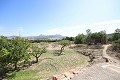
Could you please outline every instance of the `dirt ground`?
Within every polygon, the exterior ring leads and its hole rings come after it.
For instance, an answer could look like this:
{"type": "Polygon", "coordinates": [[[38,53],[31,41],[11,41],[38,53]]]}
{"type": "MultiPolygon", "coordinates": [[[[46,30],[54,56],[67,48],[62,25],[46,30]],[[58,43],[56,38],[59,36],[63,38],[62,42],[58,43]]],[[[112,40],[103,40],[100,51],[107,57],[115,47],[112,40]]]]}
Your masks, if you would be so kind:
{"type": "Polygon", "coordinates": [[[117,52],[112,50],[112,46],[110,46],[109,48],[108,46],[107,53],[108,55],[118,60],[120,60],[120,58],[118,58],[117,54],[120,54],[120,53],[117,52]]]}
{"type": "Polygon", "coordinates": [[[89,67],[83,72],[82,72],[78,75],[71,80],[119,80],[120,78],[119,74],[120,76],[120,64],[119,63],[120,61],[119,61],[108,55],[107,55],[106,51],[110,45],[104,45],[103,53],[103,57],[108,58],[109,62],[108,63],[104,62],[106,63],[101,63],[93,65],[94,66],[89,67]]]}

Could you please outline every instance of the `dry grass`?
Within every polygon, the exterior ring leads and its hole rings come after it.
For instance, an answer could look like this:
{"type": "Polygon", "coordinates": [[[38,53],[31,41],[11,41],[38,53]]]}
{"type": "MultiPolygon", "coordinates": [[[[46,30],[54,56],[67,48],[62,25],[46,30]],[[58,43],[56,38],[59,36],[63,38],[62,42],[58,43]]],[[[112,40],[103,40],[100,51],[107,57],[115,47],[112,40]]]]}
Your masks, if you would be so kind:
{"type": "MultiPolygon", "coordinates": [[[[72,69],[74,69],[76,67],[81,67],[86,66],[90,63],[88,63],[89,59],[86,57],[80,54],[74,50],[73,49],[65,48],[65,52],[64,50],[63,55],[59,56],[55,56],[54,54],[54,50],[56,50],[60,49],[60,46],[52,43],[53,44],[44,43],[46,44],[42,44],[42,46],[44,45],[46,46],[47,44],[48,48],[48,52],[42,55],[39,60],[39,63],[34,64],[27,69],[25,70],[14,73],[14,75],[17,75],[12,77],[14,78],[10,78],[13,80],[39,80],[43,78],[47,78],[50,77],[55,74],[59,74],[69,70],[72,69]],[[31,73],[29,76],[29,72],[31,73]],[[25,76],[26,74],[26,78],[25,76]]],[[[41,44],[40,45],[41,47],[41,44]]]]}

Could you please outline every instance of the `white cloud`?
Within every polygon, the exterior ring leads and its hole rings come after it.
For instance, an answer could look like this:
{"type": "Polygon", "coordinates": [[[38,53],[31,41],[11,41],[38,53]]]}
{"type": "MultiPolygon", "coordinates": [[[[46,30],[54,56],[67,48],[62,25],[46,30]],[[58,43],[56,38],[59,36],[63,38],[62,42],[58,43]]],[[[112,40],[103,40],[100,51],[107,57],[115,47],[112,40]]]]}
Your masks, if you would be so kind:
{"type": "Polygon", "coordinates": [[[67,36],[75,36],[80,33],[84,33],[85,34],[87,29],[91,29],[92,32],[96,32],[104,30],[108,33],[113,33],[115,29],[120,28],[120,20],[111,20],[113,21],[109,21],[97,23],[86,25],[77,26],[65,27],[60,27],[51,29],[45,32],[45,34],[59,34],[67,36]]]}

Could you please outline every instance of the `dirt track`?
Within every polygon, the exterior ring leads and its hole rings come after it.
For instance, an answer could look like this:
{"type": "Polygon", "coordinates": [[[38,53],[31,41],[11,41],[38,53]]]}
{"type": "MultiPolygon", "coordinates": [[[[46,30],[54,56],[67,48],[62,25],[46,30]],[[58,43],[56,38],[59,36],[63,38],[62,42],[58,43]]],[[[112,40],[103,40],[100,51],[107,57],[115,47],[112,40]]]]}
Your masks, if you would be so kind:
{"type": "Polygon", "coordinates": [[[120,68],[119,61],[111,57],[106,54],[106,51],[108,47],[109,46],[111,45],[104,45],[103,53],[103,57],[108,58],[109,62],[107,63],[102,63],[96,64],[92,66],[87,68],[85,71],[81,72],[79,73],[81,74],[79,74],[72,79],[70,80],[120,80],[120,68]]]}

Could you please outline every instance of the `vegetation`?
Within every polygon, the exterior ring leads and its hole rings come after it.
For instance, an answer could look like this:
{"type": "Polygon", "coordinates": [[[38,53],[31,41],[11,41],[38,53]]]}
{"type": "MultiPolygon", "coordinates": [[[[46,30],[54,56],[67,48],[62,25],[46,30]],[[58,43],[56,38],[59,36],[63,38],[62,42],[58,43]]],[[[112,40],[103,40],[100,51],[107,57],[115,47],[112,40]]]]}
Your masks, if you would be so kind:
{"type": "Polygon", "coordinates": [[[113,43],[113,50],[120,52],[120,29],[116,29],[113,35],[113,38],[112,38],[114,42],[113,43]]]}
{"type": "Polygon", "coordinates": [[[32,43],[36,43],[45,42],[56,42],[60,40],[56,40],[46,39],[42,39],[40,40],[31,40],[32,43]]]}
{"type": "Polygon", "coordinates": [[[107,42],[110,43],[112,42],[112,36],[107,36],[107,42]]]}
{"type": "MultiPolygon", "coordinates": [[[[9,76],[9,79],[20,80],[32,80],[38,78],[40,79],[46,77],[46,76],[50,76],[54,74],[56,74],[56,72],[58,72],[70,69],[70,67],[75,67],[84,64],[85,61],[85,65],[89,63],[87,63],[88,60],[83,55],[77,54],[79,53],[75,51],[68,48],[66,49],[68,50],[64,50],[65,49],[65,47],[69,45],[74,41],[74,43],[80,45],[78,46],[84,45],[88,47],[90,47],[87,45],[97,44],[99,43],[102,44],[106,44],[107,41],[111,42],[113,45],[112,50],[118,52],[117,56],[120,58],[120,29],[116,29],[113,35],[114,36],[107,36],[105,31],[103,31],[92,33],[93,32],[90,29],[86,30],[87,34],[86,35],[82,34],[79,34],[75,37],[67,37],[61,40],[48,40],[50,39],[44,40],[32,40],[30,41],[26,39],[18,37],[14,37],[13,39],[8,39],[7,37],[1,36],[0,39],[0,76],[2,76],[9,72],[11,70],[13,75],[9,76]],[[30,69],[22,71],[16,72],[16,71],[19,67],[23,67],[21,66],[27,63],[24,62],[31,60],[30,61],[34,59],[34,58],[36,59],[35,63],[39,63],[40,64],[35,64],[35,67],[33,64],[34,69],[28,68],[30,69]],[[55,51],[51,45],[47,42],[56,42],[60,44],[60,46],[59,44],[56,50],[60,51],[58,53],[58,55],[62,56],[53,56],[55,55],[51,54],[55,51]],[[51,46],[51,48],[52,50],[47,51],[48,48],[43,46],[51,46]],[[41,58],[42,59],[40,63],[39,62],[39,58],[41,58]],[[32,75],[36,77],[32,77],[31,77],[28,75],[32,75]],[[46,44],[40,43],[42,42],[48,43],[46,44]],[[61,55],[64,51],[65,55],[61,55]],[[42,75],[40,76],[35,76],[37,75],[42,75]],[[15,70],[15,71],[14,73],[13,70],[15,70]],[[42,44],[42,46],[39,45],[42,44]],[[57,49],[61,48],[60,49],[60,50],[57,49]],[[32,55],[33,57],[30,56],[32,55]],[[32,41],[32,45],[31,43],[32,41]],[[86,45],[84,44],[88,44],[86,45]],[[47,54],[44,54],[45,53],[47,54]],[[42,76],[43,75],[45,76],[42,76]]],[[[53,47],[55,48],[57,46],[53,47]]],[[[51,43],[53,44],[55,43],[51,43]]]]}
{"type": "Polygon", "coordinates": [[[85,43],[89,45],[94,44],[101,43],[102,44],[106,44],[107,38],[106,32],[104,31],[103,31],[92,33],[90,29],[88,29],[87,31],[86,29],[87,35],[82,34],[78,34],[75,38],[75,44],[85,44],[85,43]]]}
{"type": "Polygon", "coordinates": [[[113,50],[119,52],[120,52],[120,39],[119,39],[113,42],[113,50]]]}
{"type": "Polygon", "coordinates": [[[89,29],[85,31],[87,32],[86,38],[87,36],[86,41],[87,45],[90,45],[92,41],[91,37],[91,33],[92,33],[90,29],[89,29]]]}
{"type": "Polygon", "coordinates": [[[41,48],[37,45],[32,45],[32,46],[31,50],[32,48],[31,55],[34,56],[36,59],[36,61],[34,62],[38,63],[39,58],[42,54],[47,52],[46,47],[41,47],[41,48]]]}
{"type": "Polygon", "coordinates": [[[73,43],[78,44],[84,44],[86,41],[86,36],[83,34],[78,34],[75,38],[75,42],[73,43]]]}
{"type": "Polygon", "coordinates": [[[112,51],[113,51],[117,52],[113,54],[117,56],[115,57],[118,57],[120,60],[120,29],[116,29],[114,33],[113,32],[112,41],[113,41],[112,44],[112,51]]]}
{"type": "Polygon", "coordinates": [[[112,38],[113,40],[114,41],[120,39],[120,29],[116,29],[114,33],[112,38]]]}
{"type": "Polygon", "coordinates": [[[92,43],[97,44],[97,43],[106,44],[107,36],[106,37],[106,32],[105,31],[101,31],[101,32],[92,33],[91,35],[91,39],[92,43]]]}
{"type": "Polygon", "coordinates": [[[70,46],[70,41],[66,40],[62,40],[58,43],[61,45],[60,53],[57,55],[61,55],[64,49],[64,47],[68,46],[69,44],[70,46]]]}
{"type": "Polygon", "coordinates": [[[14,69],[15,71],[18,67],[18,63],[20,63],[24,61],[27,61],[30,57],[28,51],[28,49],[30,45],[29,41],[26,39],[18,37],[16,37],[10,40],[3,36],[1,36],[0,39],[0,76],[1,76],[5,75],[8,71],[14,67],[14,69]]]}
{"type": "Polygon", "coordinates": [[[23,38],[17,37],[13,38],[11,41],[12,45],[11,54],[10,53],[11,60],[10,58],[11,62],[12,63],[13,63],[16,70],[17,68],[18,61],[19,62],[24,60],[25,61],[27,61],[30,57],[28,52],[28,48],[30,47],[30,44],[28,40],[23,38]]]}
{"type": "Polygon", "coordinates": [[[53,53],[54,52],[50,50],[46,53],[41,55],[41,61],[40,61],[37,63],[29,67],[28,69],[19,71],[14,73],[9,77],[8,78],[7,80],[40,80],[46,78],[44,79],[49,78],[51,78],[53,75],[62,73],[71,69],[78,67],[83,67],[89,64],[88,62],[89,58],[86,57],[73,50],[69,49],[65,49],[64,51],[65,55],[58,56],[54,56],[53,53]]]}
{"type": "Polygon", "coordinates": [[[74,41],[74,37],[67,37],[65,38],[62,39],[65,40],[74,41]]]}
{"type": "Polygon", "coordinates": [[[1,42],[0,47],[0,58],[1,56],[0,61],[3,65],[13,64],[16,70],[17,68],[17,63],[21,61],[25,60],[25,61],[29,59],[29,56],[28,51],[27,51],[30,45],[29,41],[25,39],[18,37],[13,38],[12,40],[8,40],[7,38],[2,36],[0,39],[0,44],[1,42]]]}
{"type": "Polygon", "coordinates": [[[10,62],[10,56],[9,58],[10,54],[10,49],[9,49],[11,42],[10,44],[10,39],[9,41],[6,37],[2,36],[0,38],[0,76],[1,76],[8,72],[8,70],[7,72],[8,66],[10,62]]]}

